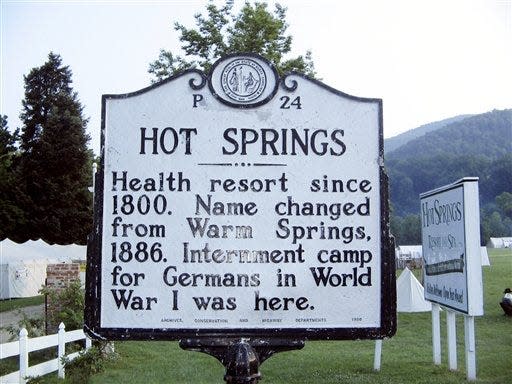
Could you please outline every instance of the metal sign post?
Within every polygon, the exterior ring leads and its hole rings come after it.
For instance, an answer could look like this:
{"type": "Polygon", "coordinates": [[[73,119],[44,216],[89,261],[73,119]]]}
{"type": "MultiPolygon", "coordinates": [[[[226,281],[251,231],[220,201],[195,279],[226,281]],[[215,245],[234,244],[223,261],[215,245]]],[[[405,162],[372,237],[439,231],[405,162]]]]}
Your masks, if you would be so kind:
{"type": "Polygon", "coordinates": [[[273,64],[256,54],[235,54],[216,61],[208,75],[192,69],[142,90],[125,95],[104,95],[102,109],[102,154],[95,186],[95,222],[88,249],[86,330],[91,336],[105,339],[180,340],[183,348],[208,352],[221,360],[229,372],[252,372],[245,379],[256,380],[253,361],[261,362],[277,351],[299,348],[307,339],[379,339],[393,335],[396,329],[394,248],[389,232],[388,184],[383,162],[382,100],[352,97],[298,73],[280,77],[273,64]]]}
{"type": "Polygon", "coordinates": [[[197,339],[185,339],[180,341],[180,348],[187,350],[201,352],[208,354],[216,358],[223,364],[226,369],[226,373],[224,379],[228,384],[247,383],[257,383],[261,376],[259,366],[267,359],[276,353],[285,351],[303,349],[305,342],[302,340],[280,339],[279,338],[267,339],[249,339],[241,338],[237,339],[219,338],[201,338],[197,339]]]}

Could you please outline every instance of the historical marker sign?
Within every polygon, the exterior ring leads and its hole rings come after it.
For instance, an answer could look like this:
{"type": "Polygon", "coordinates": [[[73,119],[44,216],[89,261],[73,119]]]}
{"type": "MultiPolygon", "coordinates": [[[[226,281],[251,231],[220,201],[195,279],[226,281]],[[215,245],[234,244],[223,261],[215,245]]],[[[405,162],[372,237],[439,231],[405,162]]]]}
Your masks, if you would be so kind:
{"type": "Polygon", "coordinates": [[[454,183],[420,195],[421,205],[422,240],[423,249],[425,298],[429,300],[470,316],[478,316],[483,314],[483,294],[481,270],[479,205],[478,188],[478,178],[464,178],[454,183]]]}
{"type": "Polygon", "coordinates": [[[218,61],[208,76],[194,69],[133,94],[103,96],[102,160],[96,185],[94,231],[89,246],[86,327],[90,334],[109,339],[128,338],[176,339],[193,335],[286,337],[351,339],[391,336],[395,329],[395,293],[394,256],[388,228],[387,181],[383,168],[382,100],[352,97],[296,73],[280,79],[273,65],[255,54],[231,55],[218,61]]]}

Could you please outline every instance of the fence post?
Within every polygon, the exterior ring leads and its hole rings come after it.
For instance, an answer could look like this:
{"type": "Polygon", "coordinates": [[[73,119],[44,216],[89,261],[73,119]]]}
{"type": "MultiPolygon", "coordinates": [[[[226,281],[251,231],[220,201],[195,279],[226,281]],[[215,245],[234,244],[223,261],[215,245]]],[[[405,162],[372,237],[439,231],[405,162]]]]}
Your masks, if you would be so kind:
{"type": "Polygon", "coordinates": [[[26,329],[22,328],[19,334],[19,384],[26,384],[26,378],[28,374],[28,343],[27,339],[28,337],[28,333],[26,329]]]}
{"type": "Polygon", "coordinates": [[[85,349],[87,350],[92,347],[92,341],[89,337],[85,336],[85,349]]]}
{"type": "Polygon", "coordinates": [[[64,365],[62,360],[65,355],[65,326],[63,322],[62,321],[59,325],[58,336],[58,358],[57,356],[58,363],[57,361],[58,367],[58,377],[62,379],[64,378],[65,374],[64,369],[64,365]]]}

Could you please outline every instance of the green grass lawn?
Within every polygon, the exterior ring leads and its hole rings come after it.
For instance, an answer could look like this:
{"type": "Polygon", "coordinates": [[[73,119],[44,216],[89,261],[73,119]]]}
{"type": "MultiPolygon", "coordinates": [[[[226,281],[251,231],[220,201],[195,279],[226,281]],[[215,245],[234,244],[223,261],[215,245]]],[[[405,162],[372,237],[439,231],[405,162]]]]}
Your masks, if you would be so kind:
{"type": "MultiPolygon", "coordinates": [[[[465,371],[463,317],[457,315],[457,333],[458,371],[449,373],[447,365],[446,328],[445,316],[442,312],[442,366],[433,366],[431,335],[431,313],[398,313],[398,328],[396,336],[383,342],[382,367],[380,372],[373,372],[374,341],[321,341],[307,342],[304,350],[279,353],[264,362],[260,369],[262,376],[261,383],[281,384],[312,383],[396,383],[400,384],[467,383],[465,371]]],[[[127,341],[114,343],[120,358],[108,363],[106,371],[92,377],[92,384],[161,383],[223,383],[224,367],[215,359],[205,354],[180,350],[177,342],[148,341],[144,342],[127,341]]],[[[483,268],[485,315],[476,319],[477,363],[477,383],[488,384],[509,383],[512,372],[512,318],[504,316],[499,304],[504,288],[512,285],[512,250],[489,250],[491,266],[483,268]]],[[[42,383],[63,383],[53,374],[45,377],[42,383]]]]}
{"type": "Polygon", "coordinates": [[[2,312],[9,311],[29,306],[44,304],[45,300],[43,295],[39,295],[31,297],[23,298],[19,298],[3,300],[0,300],[0,313],[2,312]]]}
{"type": "MultiPolygon", "coordinates": [[[[431,334],[431,313],[398,313],[398,334],[383,343],[382,368],[380,372],[373,372],[374,341],[323,341],[307,342],[303,350],[276,354],[261,365],[262,383],[419,383],[466,383],[464,345],[463,316],[457,316],[457,330],[458,372],[449,372],[447,366],[446,327],[445,315],[442,313],[442,366],[433,366],[431,334]]],[[[215,359],[205,354],[180,350],[176,342],[116,342],[116,350],[121,356],[117,362],[110,363],[106,372],[93,377],[92,382],[97,384],[112,383],[223,383],[224,367],[215,359]]],[[[512,318],[504,316],[498,303],[505,287],[512,286],[512,250],[490,250],[491,267],[483,267],[485,315],[476,319],[477,359],[477,382],[484,384],[509,383],[512,372],[512,318]]]]}

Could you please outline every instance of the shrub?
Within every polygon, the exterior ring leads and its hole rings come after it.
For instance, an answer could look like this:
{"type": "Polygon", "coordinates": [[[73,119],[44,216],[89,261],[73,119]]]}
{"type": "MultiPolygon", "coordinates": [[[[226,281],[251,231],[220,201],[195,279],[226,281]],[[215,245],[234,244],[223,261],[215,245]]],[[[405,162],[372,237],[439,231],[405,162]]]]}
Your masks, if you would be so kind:
{"type": "Polygon", "coordinates": [[[81,352],[78,357],[71,361],[65,357],[63,359],[67,381],[73,384],[79,384],[88,383],[91,376],[104,371],[107,361],[116,359],[118,355],[112,354],[108,354],[104,351],[108,343],[100,343],[93,346],[86,351],[81,352]]]}
{"type": "Polygon", "coordinates": [[[54,289],[47,287],[43,287],[39,292],[48,296],[48,302],[53,303],[54,310],[48,312],[47,322],[56,328],[62,321],[65,325],[67,330],[81,329],[83,326],[84,320],[83,316],[85,303],[85,295],[84,290],[81,286],[80,281],[73,281],[66,287],[62,289],[54,289]]]}

